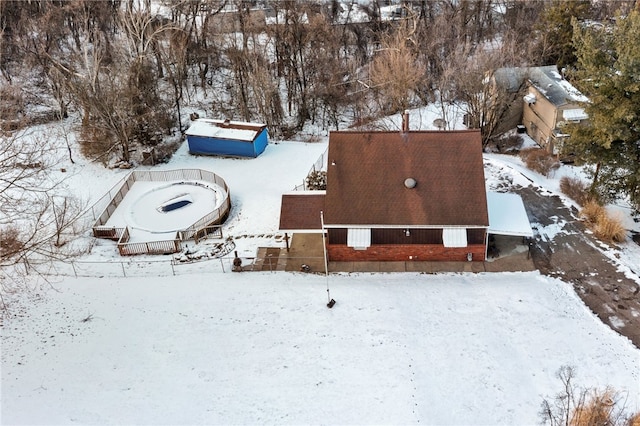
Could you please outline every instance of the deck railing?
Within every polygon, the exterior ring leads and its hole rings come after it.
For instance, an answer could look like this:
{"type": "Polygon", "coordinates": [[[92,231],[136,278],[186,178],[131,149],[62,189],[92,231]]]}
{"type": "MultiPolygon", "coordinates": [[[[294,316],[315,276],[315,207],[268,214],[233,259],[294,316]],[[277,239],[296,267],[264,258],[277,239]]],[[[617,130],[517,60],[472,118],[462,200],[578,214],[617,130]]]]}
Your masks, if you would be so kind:
{"type": "Polygon", "coordinates": [[[164,171],[151,170],[147,171],[137,170],[132,172],[112,189],[94,205],[92,209],[95,218],[98,207],[102,206],[103,211],[97,218],[93,228],[93,237],[110,239],[118,241],[118,249],[121,255],[128,255],[150,253],[174,253],[181,250],[181,241],[198,238],[215,233],[203,231],[209,227],[221,223],[228,215],[231,205],[228,187],[224,179],[212,172],[199,169],[180,169],[164,171]],[[177,232],[174,239],[161,241],[129,243],[130,234],[128,228],[104,226],[108,221],[136,181],[157,181],[164,182],[179,181],[199,181],[197,180],[214,184],[223,189],[225,197],[223,203],[214,210],[201,218],[185,229],[177,232]]]}
{"type": "Polygon", "coordinates": [[[123,233],[117,245],[120,255],[125,256],[125,255],[148,254],[168,254],[175,253],[181,250],[181,243],[176,232],[173,240],[163,240],[147,242],[129,242],[130,236],[129,229],[125,228],[123,233]]]}

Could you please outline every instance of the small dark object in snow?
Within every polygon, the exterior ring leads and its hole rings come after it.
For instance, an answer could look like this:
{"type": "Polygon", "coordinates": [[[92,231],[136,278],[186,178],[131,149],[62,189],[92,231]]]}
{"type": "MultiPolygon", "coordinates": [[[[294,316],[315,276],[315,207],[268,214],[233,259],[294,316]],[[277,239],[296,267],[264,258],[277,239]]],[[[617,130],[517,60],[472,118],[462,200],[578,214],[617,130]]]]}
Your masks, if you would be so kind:
{"type": "Polygon", "coordinates": [[[242,270],[242,261],[238,256],[236,250],[235,255],[235,257],[233,261],[233,269],[231,269],[235,272],[241,272],[242,270]]]}
{"type": "Polygon", "coordinates": [[[163,206],[159,209],[163,212],[167,212],[175,210],[183,207],[192,203],[192,201],[188,200],[182,200],[163,206]]]}
{"type": "Polygon", "coordinates": [[[332,308],[335,304],[337,302],[333,299],[331,299],[327,305],[328,308],[332,308]]]}
{"type": "Polygon", "coordinates": [[[302,264],[300,270],[302,272],[310,272],[311,269],[309,265],[305,264],[302,264]]]}

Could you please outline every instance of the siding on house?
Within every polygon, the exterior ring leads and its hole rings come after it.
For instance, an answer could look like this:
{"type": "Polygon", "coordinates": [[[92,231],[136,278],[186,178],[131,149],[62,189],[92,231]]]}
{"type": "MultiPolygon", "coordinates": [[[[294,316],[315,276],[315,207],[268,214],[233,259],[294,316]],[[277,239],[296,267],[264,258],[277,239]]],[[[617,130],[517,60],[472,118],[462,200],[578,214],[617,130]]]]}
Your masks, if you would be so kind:
{"type": "Polygon", "coordinates": [[[365,250],[357,250],[348,246],[339,244],[327,244],[327,256],[330,261],[467,261],[470,252],[473,261],[485,261],[485,245],[481,244],[458,248],[450,248],[437,244],[395,245],[391,244],[385,245],[372,245],[365,250]]]}
{"type": "Polygon", "coordinates": [[[542,93],[534,87],[530,86],[527,94],[535,96],[535,103],[525,103],[523,110],[523,123],[527,130],[528,135],[542,147],[546,147],[551,141],[552,132],[556,125],[557,109],[548,99],[544,97],[542,93]]]}
{"type": "Polygon", "coordinates": [[[485,260],[485,250],[486,232],[485,228],[466,229],[467,245],[463,247],[444,247],[443,242],[443,229],[415,228],[371,228],[371,245],[364,249],[357,249],[347,246],[347,240],[348,228],[331,228],[326,230],[327,234],[328,259],[333,261],[357,260],[362,261],[369,260],[386,261],[429,260],[466,261],[468,253],[472,253],[473,260],[485,260]]]}

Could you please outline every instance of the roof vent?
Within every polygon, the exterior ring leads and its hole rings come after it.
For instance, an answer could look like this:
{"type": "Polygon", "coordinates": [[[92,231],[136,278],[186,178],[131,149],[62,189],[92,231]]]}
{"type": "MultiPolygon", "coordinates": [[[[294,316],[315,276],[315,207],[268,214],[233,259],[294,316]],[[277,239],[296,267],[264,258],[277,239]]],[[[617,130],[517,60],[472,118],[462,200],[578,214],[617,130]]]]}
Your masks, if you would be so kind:
{"type": "Polygon", "coordinates": [[[415,187],[417,183],[415,179],[411,178],[407,178],[406,180],[405,178],[404,184],[406,188],[411,189],[415,187]]]}

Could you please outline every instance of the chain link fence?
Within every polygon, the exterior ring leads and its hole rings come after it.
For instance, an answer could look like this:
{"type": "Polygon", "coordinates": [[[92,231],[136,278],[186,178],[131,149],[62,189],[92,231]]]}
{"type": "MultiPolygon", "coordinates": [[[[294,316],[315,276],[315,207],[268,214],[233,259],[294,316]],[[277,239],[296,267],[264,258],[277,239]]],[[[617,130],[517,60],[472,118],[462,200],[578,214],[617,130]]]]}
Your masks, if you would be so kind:
{"type": "Polygon", "coordinates": [[[180,275],[228,273],[234,271],[234,261],[240,260],[241,268],[235,268],[245,272],[257,271],[268,272],[282,271],[325,272],[319,265],[323,262],[323,258],[295,257],[268,257],[262,258],[227,255],[219,258],[207,257],[182,261],[175,258],[154,260],[146,259],[127,258],[122,260],[104,261],[94,261],[86,260],[46,262],[39,263],[31,262],[25,265],[25,270],[28,275],[59,276],[82,278],[86,277],[105,278],[150,277],[176,276],[180,275]]]}

